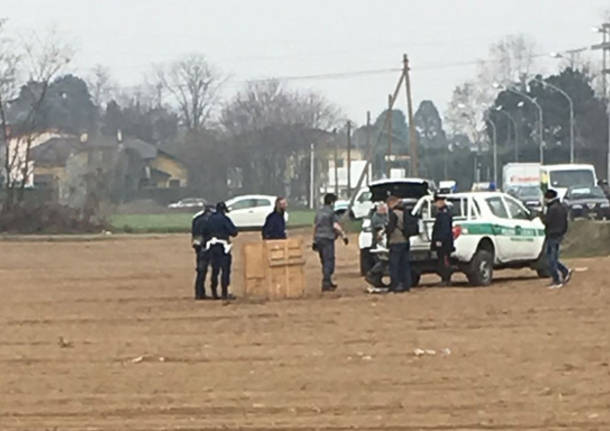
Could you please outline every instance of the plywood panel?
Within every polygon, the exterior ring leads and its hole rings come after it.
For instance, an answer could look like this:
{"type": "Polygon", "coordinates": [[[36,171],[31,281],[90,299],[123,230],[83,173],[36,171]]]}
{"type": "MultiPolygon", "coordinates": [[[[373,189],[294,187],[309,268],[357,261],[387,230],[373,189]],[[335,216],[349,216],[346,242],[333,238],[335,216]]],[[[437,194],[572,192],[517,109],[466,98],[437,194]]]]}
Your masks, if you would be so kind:
{"type": "Polygon", "coordinates": [[[296,237],[285,240],[275,240],[246,244],[243,255],[245,262],[245,282],[244,291],[246,296],[259,296],[271,299],[296,298],[304,296],[305,287],[303,237],[296,237]]]}

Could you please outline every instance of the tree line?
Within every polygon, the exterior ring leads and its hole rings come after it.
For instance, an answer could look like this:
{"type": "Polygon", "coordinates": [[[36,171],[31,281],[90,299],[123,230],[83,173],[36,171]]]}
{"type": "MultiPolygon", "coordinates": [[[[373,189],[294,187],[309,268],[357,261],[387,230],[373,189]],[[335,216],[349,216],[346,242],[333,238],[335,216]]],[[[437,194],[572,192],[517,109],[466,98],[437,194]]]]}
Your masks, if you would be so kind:
{"type": "MultiPolygon", "coordinates": [[[[316,190],[323,183],[334,148],[344,145],[347,119],[336,105],[315,92],[293,90],[274,79],[249,82],[229,100],[219,96],[227,78],[201,54],[188,55],[166,64],[154,65],[138,86],[125,88],[118,85],[108,69],[99,64],[83,77],[69,72],[74,50],[55,35],[34,36],[27,43],[15,41],[6,30],[6,21],[0,21],[0,109],[2,160],[4,171],[5,207],[19,202],[24,188],[24,175],[13,179],[7,174],[16,162],[8,150],[8,141],[20,135],[27,142],[22,168],[28,170],[28,150],[37,135],[46,130],[56,130],[77,135],[129,136],[151,143],[175,156],[187,165],[191,188],[209,200],[226,198],[228,193],[262,192],[289,196],[296,201],[306,201],[309,194],[312,144],[315,151],[316,190]]],[[[432,100],[422,100],[414,116],[418,145],[420,175],[434,180],[455,179],[462,189],[470,187],[476,166],[484,173],[490,170],[490,129],[482,119],[482,114],[495,123],[500,161],[536,161],[538,145],[536,141],[536,114],[533,107],[511,92],[494,89],[492,83],[508,85],[517,77],[521,91],[537,99],[544,109],[544,150],[549,162],[567,161],[569,120],[566,104],[556,92],[540,83],[546,81],[562,88],[573,98],[576,121],[576,160],[595,163],[602,174],[607,134],[604,102],[595,89],[596,75],[585,62],[578,67],[570,64],[559,73],[545,77],[534,75],[536,68],[533,42],[523,36],[506,37],[491,47],[488,60],[480,63],[475,79],[456,86],[444,120],[432,100]],[[519,146],[518,154],[514,150],[516,140],[519,146]]],[[[367,142],[372,142],[372,168],[374,178],[382,177],[386,171],[387,139],[391,133],[393,154],[408,155],[410,143],[406,118],[400,109],[392,110],[392,130],[383,130],[387,111],[380,112],[373,124],[353,128],[353,143],[365,151],[367,142]]]]}

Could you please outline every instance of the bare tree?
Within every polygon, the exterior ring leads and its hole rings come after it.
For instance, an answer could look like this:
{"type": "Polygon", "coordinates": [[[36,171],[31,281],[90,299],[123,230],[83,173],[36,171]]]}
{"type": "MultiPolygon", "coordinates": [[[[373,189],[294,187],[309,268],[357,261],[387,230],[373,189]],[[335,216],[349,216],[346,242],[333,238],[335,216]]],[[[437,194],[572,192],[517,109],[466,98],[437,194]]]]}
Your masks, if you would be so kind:
{"type": "MultiPolygon", "coordinates": [[[[310,144],[316,144],[316,154],[322,154],[324,147],[318,145],[330,141],[329,130],[336,125],[339,118],[339,111],[322,97],[314,93],[301,93],[284,89],[278,80],[250,82],[222,111],[220,121],[228,136],[228,147],[234,152],[233,167],[238,169],[242,174],[244,192],[258,189],[280,194],[293,195],[307,195],[306,191],[309,183],[310,144]],[[239,156],[248,153],[248,157],[239,156]]],[[[321,164],[324,158],[318,157],[316,162],[321,164]]]]}
{"type": "MultiPolygon", "coordinates": [[[[209,64],[204,56],[199,54],[192,54],[165,66],[156,66],[155,77],[159,85],[157,89],[167,91],[176,102],[179,113],[184,124],[190,131],[199,131],[207,126],[217,100],[218,91],[223,83],[220,74],[209,64]]],[[[162,100],[161,95],[157,99],[162,100]]]]}
{"type": "Polygon", "coordinates": [[[526,82],[528,78],[532,76],[535,64],[536,52],[536,45],[535,41],[526,35],[520,34],[516,35],[509,35],[494,43],[490,46],[487,60],[480,61],[478,68],[477,83],[482,87],[480,90],[485,93],[493,92],[490,85],[495,82],[506,84],[513,82],[526,82]]]}
{"type": "Polygon", "coordinates": [[[533,74],[536,56],[535,52],[536,44],[529,36],[521,35],[508,35],[490,46],[487,59],[479,61],[475,79],[464,83],[456,87],[445,116],[446,122],[449,126],[452,134],[465,134],[474,142],[478,142],[483,136],[480,132],[483,110],[492,104],[497,92],[493,87],[494,82],[505,85],[518,81],[525,84],[533,74]]]}
{"type": "Polygon", "coordinates": [[[4,168],[6,197],[3,210],[8,211],[18,202],[23,201],[23,193],[31,172],[31,152],[32,144],[39,132],[37,125],[39,113],[51,82],[70,60],[72,53],[71,49],[59,40],[56,33],[52,31],[43,35],[33,33],[30,39],[19,44],[5,35],[5,20],[0,24],[0,75],[1,79],[0,92],[0,117],[2,132],[2,142],[4,146],[4,168]],[[20,76],[26,77],[28,85],[23,85],[20,90],[19,97],[21,112],[9,119],[9,105],[16,101],[20,76]]]}
{"type": "Polygon", "coordinates": [[[113,80],[109,69],[102,65],[98,64],[94,66],[86,80],[88,88],[93,100],[92,100],[95,105],[100,108],[114,97],[116,86],[113,80]]]}
{"type": "Polygon", "coordinates": [[[469,81],[459,85],[455,88],[445,116],[445,121],[452,135],[463,134],[469,137],[472,142],[478,143],[482,135],[479,130],[482,113],[481,112],[481,106],[485,103],[484,96],[477,89],[476,85],[473,82],[469,81]]]}

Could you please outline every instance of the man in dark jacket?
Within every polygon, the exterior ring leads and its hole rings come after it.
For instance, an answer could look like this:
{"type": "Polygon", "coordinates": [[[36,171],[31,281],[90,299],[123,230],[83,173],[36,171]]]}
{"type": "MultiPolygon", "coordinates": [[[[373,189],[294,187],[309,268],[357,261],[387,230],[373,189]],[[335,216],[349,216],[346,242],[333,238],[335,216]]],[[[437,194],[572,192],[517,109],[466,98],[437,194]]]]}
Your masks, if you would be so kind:
{"type": "Polygon", "coordinates": [[[219,202],[216,207],[216,211],[209,219],[207,226],[206,233],[209,238],[207,242],[207,248],[209,252],[212,266],[212,271],[211,288],[214,299],[218,299],[217,289],[219,273],[222,272],[221,280],[222,294],[222,299],[231,299],[228,290],[230,283],[230,278],[232,259],[230,238],[237,236],[238,230],[227,215],[228,209],[224,202],[219,202]]]}
{"type": "Polygon", "coordinates": [[[212,213],[208,207],[194,215],[192,222],[192,245],[196,254],[196,272],[197,274],[195,284],[195,300],[202,300],[206,298],[205,289],[204,285],[210,260],[210,256],[208,251],[206,248],[206,244],[209,239],[207,236],[207,224],[212,213]]]}
{"type": "Polygon", "coordinates": [[[568,229],[568,212],[564,205],[560,202],[556,190],[549,190],[544,194],[545,203],[547,207],[546,215],[544,216],[546,247],[546,254],[553,282],[550,288],[560,288],[571,279],[572,271],[566,267],[559,261],[560,249],[560,245],[568,229]]]}
{"type": "Polygon", "coordinates": [[[286,239],[286,231],[285,214],[287,206],[287,201],[283,197],[279,197],[276,199],[274,211],[267,216],[262,231],[262,236],[264,240],[271,240],[286,239]]]}
{"type": "Polygon", "coordinates": [[[431,249],[437,252],[439,273],[442,278],[442,286],[450,286],[451,282],[451,275],[450,254],[454,251],[453,222],[450,210],[447,206],[444,196],[440,195],[435,195],[434,200],[434,204],[437,211],[433,228],[432,237],[431,249]]]}
{"type": "Polygon", "coordinates": [[[389,291],[398,293],[410,291],[411,285],[411,274],[409,257],[410,243],[410,239],[405,234],[405,229],[404,222],[405,218],[404,213],[405,209],[402,204],[400,199],[395,196],[391,196],[387,199],[387,203],[389,210],[389,218],[386,230],[387,234],[387,240],[389,247],[389,266],[391,282],[389,291]]]}

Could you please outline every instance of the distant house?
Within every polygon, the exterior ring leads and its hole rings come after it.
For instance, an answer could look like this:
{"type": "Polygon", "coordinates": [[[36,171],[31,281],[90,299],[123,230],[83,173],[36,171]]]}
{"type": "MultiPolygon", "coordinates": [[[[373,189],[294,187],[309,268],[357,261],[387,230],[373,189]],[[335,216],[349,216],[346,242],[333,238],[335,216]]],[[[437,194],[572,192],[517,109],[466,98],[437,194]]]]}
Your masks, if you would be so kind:
{"type": "Polygon", "coordinates": [[[42,132],[28,135],[15,136],[8,141],[8,153],[9,167],[8,172],[3,172],[6,170],[5,161],[5,148],[2,148],[2,177],[10,179],[11,183],[20,184],[25,178],[25,187],[33,187],[33,161],[27,159],[28,145],[31,151],[35,148],[53,138],[63,136],[59,131],[51,130],[42,132]]]}
{"type": "Polygon", "coordinates": [[[32,186],[39,188],[45,188],[53,191],[60,202],[73,206],[82,206],[92,193],[96,199],[101,199],[100,194],[108,195],[117,200],[124,200],[136,194],[141,190],[177,188],[187,187],[188,177],[186,166],[176,158],[152,145],[138,139],[128,138],[121,140],[104,136],[89,138],[85,135],[81,137],[71,136],[60,136],[51,138],[31,150],[32,176],[32,186]]]}

